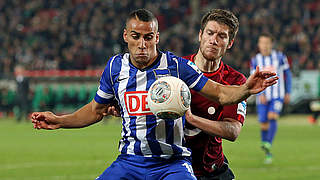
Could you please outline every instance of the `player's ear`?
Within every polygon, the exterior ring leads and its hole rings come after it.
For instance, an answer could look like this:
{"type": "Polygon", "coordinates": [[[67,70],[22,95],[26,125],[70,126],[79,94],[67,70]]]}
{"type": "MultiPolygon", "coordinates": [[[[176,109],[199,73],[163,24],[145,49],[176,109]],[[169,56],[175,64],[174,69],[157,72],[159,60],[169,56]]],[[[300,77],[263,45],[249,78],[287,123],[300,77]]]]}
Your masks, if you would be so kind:
{"type": "Polygon", "coordinates": [[[128,33],[127,35],[127,31],[128,30],[124,29],[123,34],[123,38],[126,43],[128,43],[127,37],[128,33]]]}
{"type": "Polygon", "coordinates": [[[234,42],[234,39],[232,39],[229,43],[227,47],[227,49],[230,49],[232,46],[234,42]]]}
{"type": "Polygon", "coordinates": [[[203,33],[201,29],[200,30],[198,36],[199,43],[201,41],[202,33],[203,33]]]}
{"type": "Polygon", "coordinates": [[[158,44],[160,39],[159,38],[159,32],[157,32],[156,37],[156,44],[158,44]]]}

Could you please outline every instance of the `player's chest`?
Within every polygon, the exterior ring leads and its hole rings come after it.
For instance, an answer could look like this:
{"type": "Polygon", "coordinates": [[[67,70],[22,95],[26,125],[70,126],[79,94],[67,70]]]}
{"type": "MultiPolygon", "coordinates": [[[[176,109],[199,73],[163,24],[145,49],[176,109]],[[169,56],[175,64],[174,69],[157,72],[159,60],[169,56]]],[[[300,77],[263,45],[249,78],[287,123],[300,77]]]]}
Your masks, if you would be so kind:
{"type": "Polygon", "coordinates": [[[192,93],[192,100],[191,107],[192,113],[194,113],[196,115],[207,118],[213,120],[218,120],[220,119],[222,114],[223,106],[220,105],[214,102],[209,100],[206,98],[202,96],[197,93],[192,93]]]}
{"type": "Polygon", "coordinates": [[[125,109],[129,116],[151,115],[152,114],[148,106],[147,101],[147,97],[148,91],[153,82],[160,77],[172,75],[169,70],[164,71],[157,69],[151,71],[137,72],[132,72],[120,73],[118,77],[116,82],[114,83],[113,88],[119,101],[125,109]],[[163,74],[159,74],[160,71],[163,74]]]}

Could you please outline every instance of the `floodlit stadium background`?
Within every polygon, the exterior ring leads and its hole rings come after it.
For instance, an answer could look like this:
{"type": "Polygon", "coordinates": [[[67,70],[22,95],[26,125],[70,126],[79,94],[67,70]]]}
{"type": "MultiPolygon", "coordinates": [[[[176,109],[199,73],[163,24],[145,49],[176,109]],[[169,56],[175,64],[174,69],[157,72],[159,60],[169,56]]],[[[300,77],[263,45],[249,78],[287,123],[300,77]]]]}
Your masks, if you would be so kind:
{"type": "Polygon", "coordinates": [[[308,125],[307,116],[311,114],[309,103],[319,97],[320,24],[320,1],[279,0],[237,1],[228,0],[218,1],[201,0],[197,1],[165,0],[144,1],[110,0],[101,2],[97,0],[33,0],[29,1],[17,0],[2,0],[0,4],[0,136],[2,141],[0,151],[0,179],[93,179],[114,160],[117,154],[117,145],[120,134],[119,120],[113,119],[82,130],[63,130],[55,132],[35,131],[30,123],[15,123],[15,117],[20,113],[15,106],[18,102],[14,73],[15,65],[22,65],[26,67],[26,74],[30,79],[30,91],[26,97],[31,111],[51,110],[57,113],[70,112],[90,101],[95,94],[100,74],[108,59],[112,55],[126,51],[126,45],[121,38],[125,17],[133,9],[146,8],[152,11],[159,19],[160,40],[159,49],[171,51],[178,55],[188,55],[196,52],[198,45],[198,34],[201,15],[214,7],[232,10],[240,20],[240,28],[233,47],[222,60],[247,76],[249,72],[249,60],[257,52],[256,43],[259,32],[268,31],[274,35],[276,42],[275,47],[285,52],[288,57],[294,77],[291,102],[285,109],[279,124],[279,132],[275,141],[275,163],[271,166],[265,166],[261,163],[263,155],[259,148],[259,133],[255,115],[254,100],[249,98],[248,117],[238,140],[234,143],[225,142],[225,150],[231,162],[231,166],[239,179],[320,179],[319,146],[319,126],[308,125]]]}

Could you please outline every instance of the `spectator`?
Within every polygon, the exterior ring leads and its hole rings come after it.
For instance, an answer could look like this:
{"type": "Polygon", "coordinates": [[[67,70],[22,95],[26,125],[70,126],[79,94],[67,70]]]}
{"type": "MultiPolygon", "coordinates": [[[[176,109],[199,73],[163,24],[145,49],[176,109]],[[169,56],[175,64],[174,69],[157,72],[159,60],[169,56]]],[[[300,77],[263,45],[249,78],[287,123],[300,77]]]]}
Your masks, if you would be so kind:
{"type": "Polygon", "coordinates": [[[24,72],[25,68],[23,66],[19,65],[17,65],[14,70],[15,72],[15,78],[17,85],[15,102],[17,109],[18,110],[16,119],[19,122],[24,119],[27,120],[28,117],[27,117],[30,110],[29,107],[30,107],[29,100],[29,80],[28,78],[24,76],[24,72]]]}
{"type": "Polygon", "coordinates": [[[197,46],[197,38],[193,37],[199,24],[193,20],[212,7],[232,10],[239,16],[241,27],[234,47],[224,59],[237,59],[237,61],[226,62],[248,76],[248,62],[254,53],[256,41],[260,31],[267,31],[273,34],[279,40],[277,46],[281,47],[283,52],[289,55],[296,67],[293,73],[302,69],[315,69],[319,59],[319,43],[320,19],[319,13],[320,1],[282,1],[272,0],[268,1],[262,0],[253,1],[249,0],[241,1],[224,0],[219,2],[203,0],[195,2],[176,0],[155,0],[151,3],[145,0],[133,1],[98,1],[94,0],[68,1],[44,1],[2,0],[0,4],[0,66],[2,75],[12,73],[15,64],[27,64],[26,68],[30,70],[55,69],[78,69],[97,68],[106,63],[104,59],[94,59],[95,56],[101,53],[106,57],[124,51],[126,47],[122,39],[122,25],[116,22],[121,22],[129,10],[146,7],[152,11],[159,20],[159,27],[163,38],[159,45],[162,49],[166,47],[173,48],[166,50],[178,51],[177,54],[189,54],[195,51],[197,46]],[[70,57],[76,57],[80,62],[78,66],[70,66],[70,57]],[[177,42],[184,42],[179,46],[173,46],[177,42]],[[192,8],[197,3],[198,9],[192,8]],[[100,49],[97,53],[96,48],[100,49]]]}

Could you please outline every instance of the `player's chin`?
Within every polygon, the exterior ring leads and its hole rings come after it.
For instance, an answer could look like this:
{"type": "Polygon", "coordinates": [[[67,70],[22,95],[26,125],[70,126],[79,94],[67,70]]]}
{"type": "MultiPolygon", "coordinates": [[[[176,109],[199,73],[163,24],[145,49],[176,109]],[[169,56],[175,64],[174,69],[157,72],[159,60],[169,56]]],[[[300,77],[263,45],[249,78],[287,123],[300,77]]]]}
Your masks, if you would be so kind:
{"type": "Polygon", "coordinates": [[[147,65],[149,62],[150,61],[149,56],[143,55],[138,55],[140,56],[136,56],[136,59],[137,63],[145,65],[147,65]]]}
{"type": "Polygon", "coordinates": [[[213,61],[217,59],[218,57],[217,53],[211,51],[207,51],[204,55],[204,56],[206,59],[207,60],[212,60],[213,61]]]}

